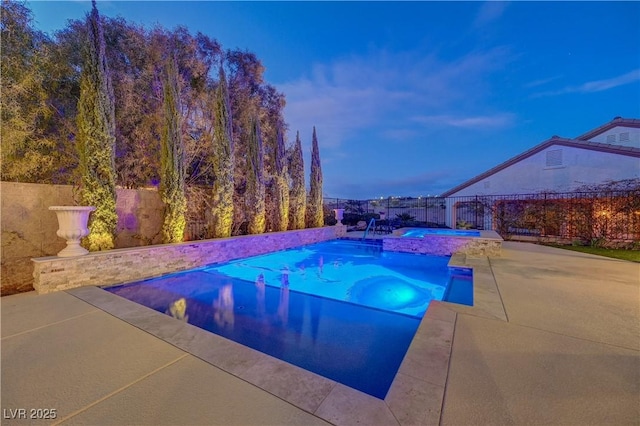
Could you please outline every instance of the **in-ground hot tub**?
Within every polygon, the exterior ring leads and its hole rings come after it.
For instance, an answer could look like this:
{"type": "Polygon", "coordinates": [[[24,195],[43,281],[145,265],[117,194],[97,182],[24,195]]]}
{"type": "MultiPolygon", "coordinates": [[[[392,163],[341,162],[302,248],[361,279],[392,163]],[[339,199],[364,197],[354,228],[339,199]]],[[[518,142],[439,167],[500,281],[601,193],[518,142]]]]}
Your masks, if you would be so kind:
{"type": "Polygon", "coordinates": [[[476,230],[460,230],[441,228],[401,228],[394,231],[391,236],[383,239],[383,250],[388,251],[395,251],[449,256],[458,253],[462,253],[473,256],[500,256],[503,239],[494,231],[476,230]]]}
{"type": "Polygon", "coordinates": [[[443,228],[402,228],[404,231],[404,233],[400,235],[401,237],[422,238],[433,235],[440,236],[474,237],[480,237],[480,230],[458,230],[443,228]]]}

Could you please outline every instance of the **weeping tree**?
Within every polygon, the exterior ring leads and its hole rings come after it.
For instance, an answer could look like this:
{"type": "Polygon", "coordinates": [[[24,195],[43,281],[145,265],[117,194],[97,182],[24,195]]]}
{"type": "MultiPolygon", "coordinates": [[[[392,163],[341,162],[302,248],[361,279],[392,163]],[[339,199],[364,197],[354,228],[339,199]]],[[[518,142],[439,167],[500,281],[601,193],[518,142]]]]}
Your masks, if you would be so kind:
{"type": "Polygon", "coordinates": [[[257,234],[264,233],[266,222],[265,199],[265,186],[263,177],[264,171],[264,151],[259,120],[255,115],[250,121],[250,132],[247,147],[247,158],[246,197],[246,204],[248,219],[248,234],[257,234]]]}
{"type": "Polygon", "coordinates": [[[184,241],[183,240],[186,223],[185,215],[186,211],[184,151],[181,128],[180,101],[177,66],[174,57],[167,60],[163,77],[164,109],[164,126],[161,141],[161,169],[160,192],[161,198],[165,206],[162,234],[164,244],[184,241]]]}
{"type": "Polygon", "coordinates": [[[296,141],[289,159],[289,173],[291,181],[291,185],[289,203],[289,229],[303,229],[305,226],[306,202],[306,194],[304,174],[304,165],[301,142],[299,135],[299,131],[296,134],[296,141]]]}
{"type": "Polygon", "coordinates": [[[310,185],[309,200],[307,208],[308,220],[308,227],[322,227],[324,224],[323,201],[322,188],[323,182],[320,158],[315,126],[314,125],[312,139],[312,152],[310,172],[310,185]]]}
{"type": "Polygon", "coordinates": [[[278,124],[275,151],[275,173],[273,178],[275,210],[274,231],[286,231],[289,224],[289,189],[287,177],[287,169],[286,154],[283,130],[283,124],[281,119],[278,124]]]}
{"type": "Polygon", "coordinates": [[[113,90],[106,58],[104,37],[99,15],[94,0],[92,10],[87,19],[87,39],[83,47],[83,65],[80,83],[80,94],[78,105],[76,141],[79,159],[79,169],[81,176],[81,200],[84,205],[94,206],[97,208],[90,217],[89,228],[90,233],[87,238],[88,249],[92,251],[109,249],[113,248],[117,223],[115,180],[115,119],[113,90]]]}
{"type": "Polygon", "coordinates": [[[234,151],[232,135],[232,121],[226,77],[222,66],[219,68],[219,83],[216,91],[214,125],[213,150],[213,173],[214,177],[213,190],[213,202],[212,213],[214,229],[213,233],[214,237],[227,237],[231,236],[233,221],[234,170],[234,151]]]}

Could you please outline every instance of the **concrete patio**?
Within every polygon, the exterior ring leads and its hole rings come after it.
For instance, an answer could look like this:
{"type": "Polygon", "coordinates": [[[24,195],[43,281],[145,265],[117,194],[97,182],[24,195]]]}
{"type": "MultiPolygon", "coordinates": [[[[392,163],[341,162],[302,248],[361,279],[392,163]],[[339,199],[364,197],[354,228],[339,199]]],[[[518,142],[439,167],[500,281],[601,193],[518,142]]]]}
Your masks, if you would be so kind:
{"type": "MultiPolygon", "coordinates": [[[[420,406],[399,399],[386,404],[395,407],[391,416],[368,398],[356,399],[346,386],[331,384],[331,394],[309,409],[308,400],[318,395],[283,395],[284,390],[265,391],[260,383],[282,372],[253,360],[253,373],[232,373],[237,366],[220,367],[196,350],[205,343],[187,324],[152,331],[157,317],[104,296],[101,290],[86,288],[37,296],[34,292],[1,298],[1,394],[2,424],[217,424],[222,425],[329,424],[437,424],[450,425],[489,424],[552,424],[565,425],[604,424],[640,424],[640,264],[529,244],[504,242],[500,258],[454,258],[456,263],[474,267],[476,307],[436,303],[422,322],[426,330],[451,329],[449,344],[431,348],[422,337],[414,339],[412,368],[400,367],[403,375],[433,384],[433,391],[420,394],[420,406]],[[43,420],[29,419],[32,409],[56,409],[55,419],[43,420]],[[417,350],[425,357],[414,357],[417,350]],[[26,419],[19,418],[24,408],[26,419]]],[[[238,360],[232,347],[216,350],[208,341],[206,350],[230,364],[238,360]]]]}

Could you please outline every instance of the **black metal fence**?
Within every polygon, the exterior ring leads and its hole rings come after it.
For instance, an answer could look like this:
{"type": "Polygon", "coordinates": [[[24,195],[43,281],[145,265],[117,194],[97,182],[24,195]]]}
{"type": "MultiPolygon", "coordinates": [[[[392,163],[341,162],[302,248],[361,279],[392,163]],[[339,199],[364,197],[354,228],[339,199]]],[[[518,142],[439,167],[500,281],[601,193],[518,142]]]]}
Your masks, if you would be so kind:
{"type": "Polygon", "coordinates": [[[366,220],[371,217],[402,221],[404,226],[421,226],[495,230],[505,239],[513,236],[550,237],[557,239],[592,243],[599,240],[640,242],[640,189],[619,191],[607,191],[494,195],[489,196],[394,198],[362,200],[325,199],[325,209],[345,209],[343,223],[351,225],[360,220],[366,220]]]}
{"type": "MultiPolygon", "coordinates": [[[[506,239],[519,236],[595,244],[601,241],[627,241],[640,245],[640,188],[630,190],[559,193],[546,193],[453,197],[391,197],[382,199],[356,200],[324,198],[325,223],[334,224],[332,209],[344,209],[343,224],[354,226],[361,221],[368,223],[371,218],[382,219],[396,227],[440,227],[494,230],[506,239]]],[[[212,223],[199,217],[188,220],[185,236],[188,241],[212,237],[212,223]]],[[[234,231],[234,236],[242,233],[242,229],[234,231]]]]}
{"type": "Polygon", "coordinates": [[[325,209],[344,209],[344,216],[343,223],[354,226],[358,221],[373,218],[385,220],[397,220],[409,225],[417,226],[442,227],[446,226],[446,199],[439,197],[390,197],[382,199],[360,200],[352,200],[329,198],[324,198],[325,209]]]}

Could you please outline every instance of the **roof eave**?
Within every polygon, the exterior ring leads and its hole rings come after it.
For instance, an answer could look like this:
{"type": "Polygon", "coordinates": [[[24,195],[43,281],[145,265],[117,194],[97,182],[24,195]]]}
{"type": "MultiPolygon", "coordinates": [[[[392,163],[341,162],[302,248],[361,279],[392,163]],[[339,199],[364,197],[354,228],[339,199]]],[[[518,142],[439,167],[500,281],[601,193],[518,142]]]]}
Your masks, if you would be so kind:
{"type": "MultiPolygon", "coordinates": [[[[631,147],[626,147],[574,139],[568,139],[557,137],[553,137],[522,153],[463,183],[440,195],[442,197],[447,197],[496,173],[537,153],[553,145],[559,145],[615,154],[640,158],[640,149],[631,147]]],[[[638,120],[640,128],[640,120],[638,120]]]]}
{"type": "Polygon", "coordinates": [[[601,134],[618,126],[628,127],[633,128],[640,128],[640,119],[629,119],[620,117],[616,117],[611,121],[574,139],[581,140],[588,140],[593,138],[601,134]]]}

